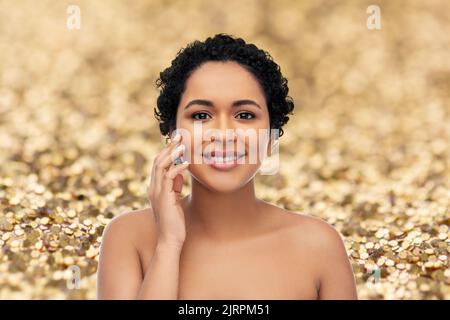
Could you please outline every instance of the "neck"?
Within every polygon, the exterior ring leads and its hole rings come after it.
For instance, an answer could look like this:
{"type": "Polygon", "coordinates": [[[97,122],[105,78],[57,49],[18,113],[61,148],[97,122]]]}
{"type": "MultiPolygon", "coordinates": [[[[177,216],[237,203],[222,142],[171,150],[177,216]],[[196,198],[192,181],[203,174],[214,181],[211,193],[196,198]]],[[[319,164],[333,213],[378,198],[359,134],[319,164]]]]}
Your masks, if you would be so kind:
{"type": "Polygon", "coordinates": [[[191,177],[192,187],[192,193],[185,198],[184,208],[186,219],[186,224],[187,232],[191,231],[193,235],[202,235],[214,240],[226,240],[242,238],[249,234],[261,219],[260,210],[261,200],[255,197],[254,179],[252,179],[240,189],[228,193],[214,191],[207,188],[195,179],[191,177]]]}

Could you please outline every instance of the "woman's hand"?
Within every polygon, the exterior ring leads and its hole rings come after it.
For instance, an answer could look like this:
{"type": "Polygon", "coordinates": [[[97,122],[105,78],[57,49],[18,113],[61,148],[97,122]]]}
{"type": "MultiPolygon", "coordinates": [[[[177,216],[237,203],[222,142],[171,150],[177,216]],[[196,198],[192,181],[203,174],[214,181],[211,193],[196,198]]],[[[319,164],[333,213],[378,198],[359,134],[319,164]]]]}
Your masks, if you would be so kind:
{"type": "Polygon", "coordinates": [[[186,235],[185,220],[184,213],[180,204],[181,193],[183,185],[183,178],[182,171],[188,167],[187,161],[177,165],[173,163],[174,159],[182,155],[184,151],[185,147],[181,142],[181,135],[177,134],[173,140],[155,157],[153,164],[150,185],[148,191],[149,200],[150,200],[158,230],[158,247],[172,246],[179,249],[183,246],[186,235]]]}

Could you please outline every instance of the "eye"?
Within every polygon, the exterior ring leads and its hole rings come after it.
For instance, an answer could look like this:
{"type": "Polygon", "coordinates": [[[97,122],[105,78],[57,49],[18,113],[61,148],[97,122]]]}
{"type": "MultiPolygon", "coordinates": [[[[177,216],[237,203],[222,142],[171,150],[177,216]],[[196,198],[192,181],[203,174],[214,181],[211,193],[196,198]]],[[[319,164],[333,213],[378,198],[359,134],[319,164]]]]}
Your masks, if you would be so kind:
{"type": "Polygon", "coordinates": [[[247,112],[243,112],[239,114],[236,116],[241,117],[238,119],[243,119],[248,120],[253,119],[255,116],[251,113],[247,112]],[[242,115],[245,115],[243,118],[242,115]]]}
{"type": "Polygon", "coordinates": [[[208,119],[204,116],[208,116],[210,115],[204,112],[199,112],[192,115],[193,120],[194,119],[197,120],[201,120],[208,119]],[[200,117],[197,117],[198,116],[200,117]]]}

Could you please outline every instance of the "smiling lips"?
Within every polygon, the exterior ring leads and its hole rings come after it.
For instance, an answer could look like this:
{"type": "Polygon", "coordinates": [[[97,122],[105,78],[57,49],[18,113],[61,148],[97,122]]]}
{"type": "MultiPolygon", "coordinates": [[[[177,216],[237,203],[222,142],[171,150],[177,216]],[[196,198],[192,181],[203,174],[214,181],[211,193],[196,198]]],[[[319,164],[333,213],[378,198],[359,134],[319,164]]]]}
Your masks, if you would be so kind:
{"type": "Polygon", "coordinates": [[[206,154],[203,155],[206,163],[209,164],[212,168],[220,170],[229,170],[238,166],[238,162],[237,161],[241,158],[245,156],[245,153],[230,152],[230,153],[217,152],[213,151],[212,153],[206,154]]]}

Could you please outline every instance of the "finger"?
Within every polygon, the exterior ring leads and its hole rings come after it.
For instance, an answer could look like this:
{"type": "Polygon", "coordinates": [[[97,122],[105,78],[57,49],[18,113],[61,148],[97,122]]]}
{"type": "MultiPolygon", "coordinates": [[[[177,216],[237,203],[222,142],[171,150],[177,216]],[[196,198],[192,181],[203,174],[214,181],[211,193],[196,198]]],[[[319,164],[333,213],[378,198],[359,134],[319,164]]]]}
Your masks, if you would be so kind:
{"type": "Polygon", "coordinates": [[[186,160],[182,163],[177,165],[172,165],[168,171],[164,174],[162,186],[162,191],[168,193],[173,191],[180,192],[181,192],[180,182],[182,187],[183,178],[181,172],[187,168],[188,168],[189,164],[186,160]],[[176,186],[174,186],[175,182],[175,178],[178,175],[182,176],[177,178],[176,186]],[[174,187],[176,187],[176,191],[175,189],[174,187]]]}
{"type": "Polygon", "coordinates": [[[147,193],[149,198],[153,195],[154,191],[155,187],[154,189],[155,183],[154,185],[155,173],[155,166],[156,158],[155,156],[152,162],[152,167],[150,175],[150,182],[149,184],[147,193]]]}
{"type": "Polygon", "coordinates": [[[161,159],[157,165],[157,167],[155,170],[155,191],[158,195],[161,190],[161,186],[163,181],[163,177],[165,173],[169,170],[169,168],[176,158],[182,155],[186,147],[182,144],[172,151],[172,153],[165,156],[165,158],[161,159]]]}
{"type": "Polygon", "coordinates": [[[164,147],[164,149],[153,159],[153,163],[152,168],[150,180],[150,185],[148,189],[148,195],[154,194],[156,190],[156,169],[161,160],[159,160],[165,158],[168,153],[176,146],[181,142],[182,138],[181,134],[177,134],[171,142],[169,138],[170,143],[164,147]]]}
{"type": "MultiPolygon", "coordinates": [[[[175,201],[177,201],[181,198],[181,194],[183,186],[183,178],[184,180],[182,173],[177,173],[173,179],[172,189],[174,193],[174,197],[175,201]]],[[[171,171],[174,167],[178,167],[181,165],[177,164],[179,165],[172,164],[167,172],[171,171]]],[[[170,183],[169,186],[167,188],[168,191],[170,191],[170,183]]]]}
{"type": "Polygon", "coordinates": [[[176,198],[178,201],[181,197],[183,186],[183,182],[184,178],[182,173],[179,173],[174,177],[173,182],[173,189],[175,193],[176,197],[176,198]]]}
{"type": "Polygon", "coordinates": [[[159,158],[163,158],[172,151],[175,147],[179,145],[179,144],[182,140],[182,138],[181,134],[176,134],[176,135],[173,140],[171,140],[169,144],[166,145],[161,151],[158,156],[159,158]]]}
{"type": "MultiPolygon", "coordinates": [[[[160,160],[165,158],[175,147],[179,145],[182,139],[182,136],[179,134],[177,134],[171,142],[162,149],[156,157],[154,161],[154,164],[157,164],[160,160]]],[[[155,168],[155,166],[153,166],[153,171],[155,168]]]]}

